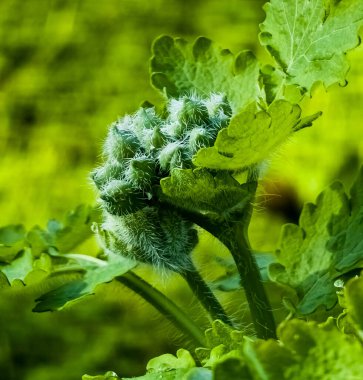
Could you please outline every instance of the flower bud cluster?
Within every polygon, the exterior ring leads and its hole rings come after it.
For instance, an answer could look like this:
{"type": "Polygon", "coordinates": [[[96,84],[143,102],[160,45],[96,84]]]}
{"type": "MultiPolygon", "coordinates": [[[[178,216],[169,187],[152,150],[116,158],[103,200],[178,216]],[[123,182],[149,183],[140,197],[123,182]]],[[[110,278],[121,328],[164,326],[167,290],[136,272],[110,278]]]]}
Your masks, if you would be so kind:
{"type": "Polygon", "coordinates": [[[105,222],[103,228],[108,230],[123,247],[127,246],[127,250],[140,261],[155,265],[162,260],[164,267],[176,270],[175,267],[183,268],[182,251],[190,251],[196,243],[195,231],[191,233],[191,225],[172,212],[161,210],[156,198],[156,188],[162,178],[168,176],[174,168],[192,168],[192,156],[201,148],[212,146],[220,129],[228,125],[231,115],[231,108],[223,95],[213,94],[208,98],[204,99],[194,95],[168,100],[163,117],[158,115],[153,107],[139,109],[135,114],[125,116],[111,125],[104,146],[105,164],[93,171],[91,176],[100,193],[100,203],[105,213],[105,222]]]}

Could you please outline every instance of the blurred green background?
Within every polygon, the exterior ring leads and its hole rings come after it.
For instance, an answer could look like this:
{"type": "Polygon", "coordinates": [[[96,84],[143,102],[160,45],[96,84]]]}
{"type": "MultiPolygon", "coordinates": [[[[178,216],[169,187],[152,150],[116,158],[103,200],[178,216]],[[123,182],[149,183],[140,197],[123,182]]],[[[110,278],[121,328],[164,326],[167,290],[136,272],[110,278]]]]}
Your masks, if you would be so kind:
{"type": "MultiPolygon", "coordinates": [[[[145,100],[157,103],[162,99],[149,85],[148,62],[152,40],[161,34],[185,37],[190,40],[203,34],[235,52],[251,48],[260,59],[269,59],[258,43],[258,25],[264,18],[261,0],[231,0],[227,2],[216,0],[2,0],[0,4],[0,225],[23,222],[28,228],[36,224],[44,225],[49,218],[60,218],[79,203],[94,203],[96,196],[88,178],[89,171],[99,162],[101,146],[109,124],[124,113],[132,112],[145,100]]],[[[177,345],[189,346],[187,342],[149,306],[120,287],[110,285],[96,296],[68,310],[52,314],[32,314],[30,297],[16,293],[3,295],[0,302],[0,378],[8,380],[77,380],[84,373],[99,373],[112,369],[124,376],[143,374],[147,359],[166,351],[174,352],[177,345]]],[[[362,67],[363,51],[361,47],[349,54],[352,67],[348,77],[349,86],[342,88],[338,85],[326,90],[317,87],[312,101],[306,100],[306,112],[324,111],[324,115],[313,128],[300,132],[271,159],[261,188],[250,236],[257,250],[272,250],[276,244],[281,223],[295,220],[303,202],[313,201],[319,192],[336,177],[348,185],[353,181],[356,170],[363,161],[363,72],[362,67]]],[[[181,283],[173,278],[163,280],[160,288],[187,305],[197,315],[199,308],[181,283]]],[[[227,307],[233,310],[233,299],[226,296],[227,307]]],[[[153,280],[157,280],[157,275],[145,274],[153,280]]]]}

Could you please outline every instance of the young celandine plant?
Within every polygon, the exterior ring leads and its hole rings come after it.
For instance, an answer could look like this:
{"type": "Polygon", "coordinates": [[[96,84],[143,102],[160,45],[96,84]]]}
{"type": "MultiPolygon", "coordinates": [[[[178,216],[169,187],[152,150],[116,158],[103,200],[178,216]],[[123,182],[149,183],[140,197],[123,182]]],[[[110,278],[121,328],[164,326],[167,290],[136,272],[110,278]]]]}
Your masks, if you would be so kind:
{"type": "Polygon", "coordinates": [[[276,60],[276,67],[260,65],[251,52],[243,52],[235,58],[227,51],[218,49],[207,38],[198,38],[192,47],[180,39],[161,37],[154,43],[151,67],[153,85],[163,91],[167,98],[164,111],[158,115],[153,106],[142,107],[133,115],[125,116],[111,126],[104,148],[105,164],[93,172],[93,179],[100,192],[100,203],[104,211],[104,222],[99,229],[106,238],[103,244],[106,251],[124,255],[137,261],[150,264],[159,269],[178,272],[185,277],[213,318],[218,317],[229,324],[229,319],[192,264],[190,253],[198,242],[193,225],[198,225],[211,233],[227,246],[235,260],[248,301],[257,336],[264,338],[275,337],[275,327],[272,313],[248,239],[248,227],[252,211],[251,207],[259,176],[259,168],[270,154],[294,132],[310,125],[321,113],[301,118],[301,108],[295,103],[320,79],[325,86],[344,79],[347,68],[344,58],[345,51],[357,44],[357,30],[362,14],[362,6],[357,1],[343,1],[335,5],[316,0],[301,11],[295,1],[281,1],[268,3],[266,20],[262,26],[261,40],[276,60]],[[281,12],[289,13],[297,37],[292,38],[290,22],[282,29],[273,23],[282,17],[281,12]],[[300,21],[305,17],[305,10],[315,16],[306,31],[300,21]],[[236,179],[238,174],[244,171],[248,173],[246,183],[240,184],[236,179]],[[287,36],[288,48],[279,42],[287,36]],[[329,70],[329,75],[322,75],[322,69],[329,70]],[[332,54],[333,45],[335,53],[329,59],[325,58],[332,54]],[[318,65],[323,59],[326,67],[318,65]],[[338,38],[331,41],[332,33],[338,38]],[[332,44],[323,43],[324,38],[332,44]]]}
{"type": "MultiPolygon", "coordinates": [[[[61,273],[80,271],[79,278],[70,280],[38,298],[34,311],[58,310],[77,299],[93,293],[97,285],[115,279],[141,295],[194,340],[198,347],[193,354],[181,349],[175,356],[167,354],[151,360],[143,380],[169,379],[248,380],[359,379],[363,371],[363,319],[361,308],[363,301],[363,280],[359,276],[363,260],[363,169],[348,194],[339,182],[335,182],[319,195],[315,204],[309,203],[303,207],[298,225],[290,224],[283,226],[280,241],[274,256],[263,265],[264,255],[253,253],[248,234],[253,202],[261,172],[269,158],[293,133],[311,125],[322,113],[302,117],[301,101],[319,81],[324,87],[344,82],[349,68],[345,53],[359,44],[358,31],[363,22],[363,2],[359,0],[272,0],[265,5],[266,19],[261,25],[260,41],[274,59],[274,65],[262,65],[249,50],[235,56],[202,37],[190,44],[181,39],[162,36],[154,42],[151,63],[151,82],[165,97],[164,108],[159,112],[148,103],[132,115],[125,116],[112,124],[104,145],[104,163],[92,172],[92,178],[99,191],[100,219],[93,210],[82,207],[71,214],[64,225],[53,220],[45,231],[37,227],[28,232],[18,226],[5,227],[0,234],[2,244],[0,286],[39,282],[61,273]],[[214,288],[244,289],[256,335],[249,338],[234,327],[211,289],[204,281],[193,263],[192,253],[198,242],[197,226],[211,233],[229,249],[235,264],[225,263],[229,273],[214,284],[214,288]],[[132,271],[138,263],[150,265],[160,272],[172,271],[182,275],[214,321],[204,335],[199,327],[175,304],[132,271]],[[277,326],[264,288],[263,280],[283,285],[289,291],[282,303],[291,314],[277,326]],[[89,235],[91,223],[107,256],[92,257],[68,253],[89,235]],[[238,274],[239,281],[231,281],[238,274]]],[[[115,373],[109,372],[103,376],[83,378],[102,380],[119,379],[115,373]]]]}

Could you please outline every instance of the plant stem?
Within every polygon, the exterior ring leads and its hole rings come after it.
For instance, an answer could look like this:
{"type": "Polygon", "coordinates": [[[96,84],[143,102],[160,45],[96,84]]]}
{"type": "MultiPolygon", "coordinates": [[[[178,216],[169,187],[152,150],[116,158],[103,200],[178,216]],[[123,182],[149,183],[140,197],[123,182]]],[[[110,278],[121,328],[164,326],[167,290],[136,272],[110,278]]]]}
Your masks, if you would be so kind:
{"type": "Polygon", "coordinates": [[[188,284],[195,295],[207,311],[213,320],[218,319],[227,324],[231,326],[233,325],[231,321],[225,312],[223,308],[209,287],[203,279],[198,271],[194,268],[193,270],[185,271],[181,273],[182,276],[188,284]]]}
{"type": "Polygon", "coordinates": [[[162,293],[133,272],[130,271],[123,275],[116,277],[115,280],[116,280],[129,288],[146,300],[159,311],[177,327],[184,333],[189,335],[191,337],[198,347],[206,347],[205,337],[203,331],[190,319],[188,315],[181,310],[178,306],[162,293]]]}
{"type": "Polygon", "coordinates": [[[261,275],[251,249],[248,236],[248,229],[252,214],[253,209],[252,204],[257,188],[258,182],[258,173],[253,168],[249,170],[247,181],[250,186],[251,199],[242,212],[232,216],[231,220],[218,223],[197,212],[192,212],[178,207],[174,207],[182,216],[198,225],[213,235],[223,243],[230,251],[236,264],[241,280],[241,284],[244,288],[250,310],[253,323],[258,337],[263,339],[276,338],[276,327],[272,310],[263,285],[261,275]]]}
{"type": "Polygon", "coordinates": [[[276,327],[273,314],[271,308],[267,295],[265,291],[260,272],[250,246],[248,234],[248,230],[253,210],[252,201],[256,192],[258,183],[254,172],[250,170],[247,181],[250,185],[251,193],[251,201],[244,210],[241,218],[237,221],[226,222],[218,238],[225,244],[230,251],[236,264],[241,280],[241,284],[244,288],[254,326],[258,337],[264,339],[272,338],[276,339],[276,327]]]}
{"type": "Polygon", "coordinates": [[[249,243],[248,238],[245,234],[245,226],[240,222],[236,222],[225,231],[221,240],[229,249],[234,259],[241,278],[241,284],[244,288],[254,326],[258,337],[264,339],[272,338],[276,339],[276,328],[272,310],[263,285],[260,272],[251,250],[249,243]]]}

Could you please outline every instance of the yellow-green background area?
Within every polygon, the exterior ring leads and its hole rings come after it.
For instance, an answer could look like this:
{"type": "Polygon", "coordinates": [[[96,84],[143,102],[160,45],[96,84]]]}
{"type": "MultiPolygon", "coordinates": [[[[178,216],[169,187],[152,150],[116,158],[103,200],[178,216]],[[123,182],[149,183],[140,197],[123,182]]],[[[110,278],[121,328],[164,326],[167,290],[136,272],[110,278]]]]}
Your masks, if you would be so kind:
{"type": "MultiPolygon", "coordinates": [[[[264,18],[260,0],[192,0],[52,0],[5,0],[0,3],[0,224],[22,223],[29,227],[35,224],[44,225],[49,218],[60,218],[79,203],[95,203],[96,196],[88,177],[89,171],[100,162],[101,146],[109,124],[118,117],[134,111],[145,100],[157,103],[162,99],[149,83],[148,62],[152,40],[160,34],[181,36],[191,40],[200,35],[207,36],[234,52],[251,48],[260,59],[268,59],[258,42],[258,25],[264,18]]],[[[148,359],[165,351],[174,352],[177,345],[188,346],[189,342],[148,305],[122,287],[110,284],[100,289],[97,294],[66,310],[56,313],[35,314],[30,311],[34,304],[31,297],[15,291],[0,297],[0,378],[8,380],[77,380],[85,373],[99,373],[112,369],[124,376],[142,374],[148,359]]],[[[313,101],[307,101],[306,112],[324,111],[324,116],[311,128],[300,132],[270,158],[262,184],[251,229],[251,239],[256,250],[273,250],[277,243],[280,225],[284,222],[297,220],[298,211],[304,201],[313,201],[319,192],[336,177],[349,186],[359,165],[363,162],[363,71],[361,67],[363,48],[348,54],[352,67],[348,77],[349,85],[343,88],[337,85],[327,90],[316,88],[313,101]]],[[[206,326],[206,320],[184,283],[173,276],[160,279],[160,275],[143,270],[142,274],[188,309],[200,324],[206,326]]],[[[240,292],[220,296],[236,319],[246,314],[246,305],[239,302],[240,292]]],[[[210,270],[210,258],[200,260],[203,272],[210,281],[218,272],[210,270]]],[[[201,250],[218,251],[219,247],[212,240],[204,239],[201,250]]]]}

